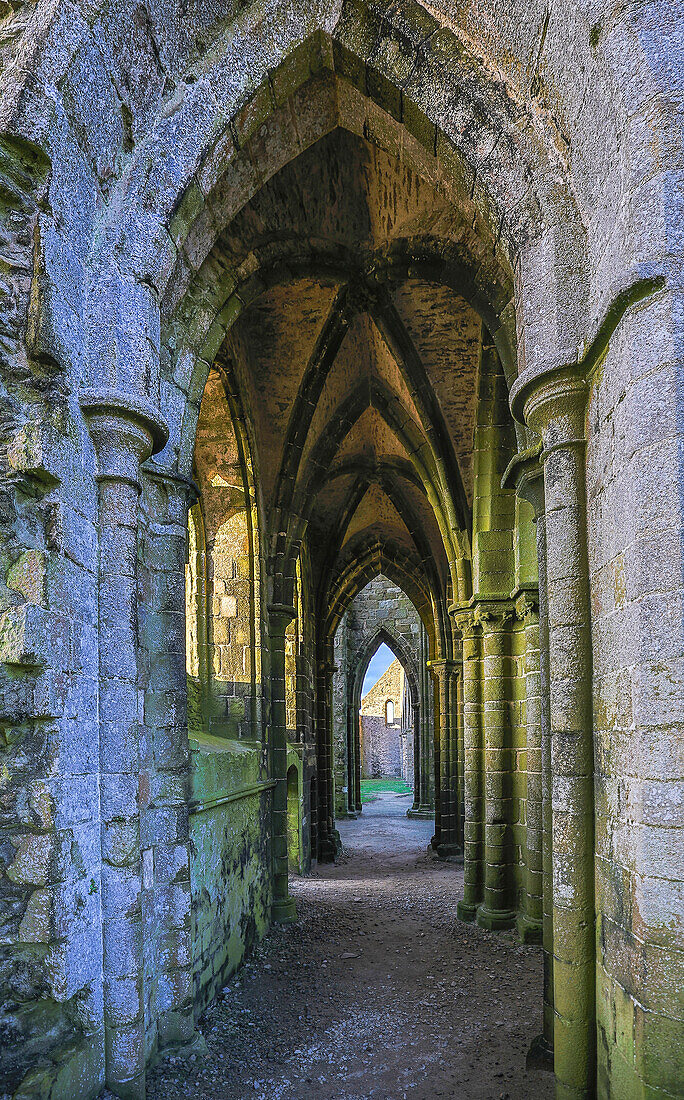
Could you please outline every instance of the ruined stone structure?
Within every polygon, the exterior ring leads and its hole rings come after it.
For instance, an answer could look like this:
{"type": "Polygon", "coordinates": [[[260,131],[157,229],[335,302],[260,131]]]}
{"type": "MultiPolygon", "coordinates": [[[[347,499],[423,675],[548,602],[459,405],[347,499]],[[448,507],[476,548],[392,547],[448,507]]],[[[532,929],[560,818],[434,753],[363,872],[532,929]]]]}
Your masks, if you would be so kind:
{"type": "Polygon", "coordinates": [[[360,749],[361,773],[363,778],[403,778],[406,770],[405,750],[402,741],[402,732],[404,715],[403,700],[405,688],[405,674],[399,661],[395,659],[386,671],[362,698],[360,713],[360,749]]]}
{"type": "Polygon", "coordinates": [[[380,573],[407,595],[423,625],[434,701],[435,848],[465,863],[459,917],[540,942],[547,964],[536,1053],[553,1061],[558,1097],[628,1100],[682,1095],[682,743],[683,715],[682,549],[683,143],[682,0],[616,5],[604,1],[316,0],[199,3],[195,0],[14,0],[0,4],[1,393],[0,850],[2,1090],[13,1097],[94,1098],[105,1084],[119,1097],[144,1097],[146,1068],[158,1048],[192,1042],[197,1015],[271,922],[296,919],[287,873],[336,855],[332,696],[336,633],[356,596],[380,573]]]}
{"type": "Polygon", "coordinates": [[[363,683],[371,658],[383,641],[395,654],[405,672],[406,703],[401,710],[401,726],[410,731],[410,747],[406,750],[411,778],[406,777],[415,790],[412,811],[421,816],[432,816],[434,808],[434,691],[427,669],[429,646],[425,627],[414,605],[402,590],[381,573],[366,585],[356,596],[344,614],[335,634],[332,707],[335,797],[335,816],[352,816],[361,811],[361,790],[362,760],[360,715],[363,683]]]}

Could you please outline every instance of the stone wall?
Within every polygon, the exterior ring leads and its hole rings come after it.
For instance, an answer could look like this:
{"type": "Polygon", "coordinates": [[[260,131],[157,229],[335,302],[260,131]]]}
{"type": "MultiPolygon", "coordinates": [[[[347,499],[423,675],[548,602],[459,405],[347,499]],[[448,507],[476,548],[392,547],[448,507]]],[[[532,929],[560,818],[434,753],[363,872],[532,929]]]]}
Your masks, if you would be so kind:
{"type": "Polygon", "coordinates": [[[404,672],[399,661],[395,659],[386,671],[362,698],[360,713],[360,739],[362,774],[364,778],[404,777],[404,762],[402,750],[402,733],[404,716],[402,706],[404,699],[404,672]],[[391,724],[386,721],[387,702],[391,700],[393,707],[394,720],[391,724]]]}
{"type": "MultiPolygon", "coordinates": [[[[434,737],[433,690],[427,671],[427,640],[420,618],[409,597],[396,585],[382,575],[369,582],[357,595],[341,621],[335,636],[334,650],[336,670],[333,677],[333,722],[336,795],[336,813],[340,816],[360,810],[360,793],[357,780],[352,776],[354,790],[350,801],[348,790],[349,746],[354,757],[356,771],[361,775],[360,726],[358,715],[361,704],[362,683],[368,663],[382,641],[404,657],[411,673],[405,683],[409,698],[414,695],[418,710],[419,761],[416,769],[413,721],[413,707],[396,706],[397,725],[397,752],[401,746],[399,773],[413,787],[418,773],[418,790],[414,791],[416,807],[423,799],[425,811],[429,812],[434,794],[434,770],[433,747],[434,737]]],[[[397,698],[403,698],[403,688],[397,698]]]]}
{"type": "Polygon", "coordinates": [[[596,763],[596,900],[598,925],[597,1000],[600,1088],[618,1080],[625,1095],[637,1095],[645,1078],[666,1095],[677,1094],[684,1080],[681,1054],[682,1006],[673,1000],[673,991],[684,987],[684,910],[682,888],[683,817],[681,787],[681,746],[684,741],[681,649],[683,620],[681,529],[666,474],[680,462],[673,408],[674,380],[667,365],[675,350],[663,297],[635,308],[615,338],[591,387],[587,416],[593,430],[587,453],[588,549],[593,619],[593,722],[596,763]],[[657,329],[659,349],[652,357],[643,347],[643,333],[657,329]]]}
{"type": "MultiPolygon", "coordinates": [[[[95,1096],[104,1084],[141,1096],[147,1058],[156,1045],[189,1039],[189,778],[182,588],[185,534],[174,492],[189,493],[203,385],[227,340],[248,402],[242,418],[260,459],[252,492],[258,560],[268,572],[252,590],[250,670],[223,661],[235,618],[226,574],[207,595],[220,684],[251,683],[190,704],[193,724],[238,746],[252,739],[267,771],[275,751],[269,655],[261,657],[263,602],[288,610],[295,563],[307,541],[313,563],[304,591],[302,675],[312,682],[329,659],[326,596],[390,571],[422,611],[445,712],[462,705],[467,911],[505,896],[501,919],[510,921],[510,835],[518,846],[538,804],[529,759],[544,758],[546,955],[559,996],[548,1015],[562,1093],[675,1097],[682,1079],[681,819],[682,621],[681,305],[683,260],[680,3],[638,5],[438,0],[428,6],[285,0],[249,6],[99,1],[2,4],[0,398],[0,673],[2,990],[8,1013],[0,1052],[11,1091],[58,1100],[95,1096]],[[528,727],[525,780],[503,762],[521,754],[520,624],[496,625],[535,580],[517,567],[519,505],[496,494],[503,459],[541,449],[546,501],[540,506],[550,584],[540,586],[540,625],[548,598],[550,631],[542,632],[542,749],[528,727]],[[482,352],[501,368],[475,400],[449,404],[482,352]],[[467,414],[482,400],[471,479],[467,414]]],[[[318,744],[305,742],[305,792],[317,760],[319,793],[332,785],[325,707],[318,707],[318,744]]],[[[538,876],[538,821],[525,856],[538,876]]],[[[236,491],[227,478],[210,486],[224,500],[236,491]]],[[[283,839],[278,808],[268,834],[283,839]]],[[[230,392],[225,355],[220,384],[230,392]]]]}
{"type": "Polygon", "coordinates": [[[192,896],[192,953],[194,1013],[197,1018],[243,961],[250,949],[269,927],[272,886],[269,870],[269,841],[272,783],[263,778],[260,752],[255,748],[208,735],[191,739],[190,876],[192,896]]]}

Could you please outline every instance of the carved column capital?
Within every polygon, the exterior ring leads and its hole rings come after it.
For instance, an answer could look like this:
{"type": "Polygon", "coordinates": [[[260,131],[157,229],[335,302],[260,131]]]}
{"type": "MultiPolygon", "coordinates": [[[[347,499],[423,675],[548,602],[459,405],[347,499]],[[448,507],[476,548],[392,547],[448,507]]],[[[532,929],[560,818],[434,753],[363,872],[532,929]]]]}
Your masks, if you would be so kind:
{"type": "Polygon", "coordinates": [[[296,611],[294,607],[288,604],[272,603],[267,606],[270,633],[280,633],[284,636],[287,626],[296,618],[296,611]]]}
{"type": "Polygon", "coordinates": [[[320,677],[330,678],[337,671],[339,666],[334,663],[336,662],[326,659],[325,660],[319,661],[317,665],[317,672],[320,677]]]}
{"type": "Polygon", "coordinates": [[[537,445],[514,456],[507,467],[502,478],[501,484],[503,489],[514,487],[517,496],[529,502],[533,509],[535,522],[544,514],[545,506],[543,471],[540,459],[542,448],[542,444],[540,440],[537,445]]]}
{"type": "Polygon", "coordinates": [[[514,616],[515,612],[513,604],[509,602],[488,601],[477,604],[474,610],[475,621],[483,626],[483,629],[494,630],[504,630],[514,616]]]}
{"type": "Polygon", "coordinates": [[[532,590],[527,590],[520,593],[515,600],[515,611],[517,618],[521,621],[528,621],[534,618],[538,618],[539,610],[539,598],[538,593],[532,590]]]}
{"type": "Polygon", "coordinates": [[[192,479],[187,477],[170,467],[164,466],[149,459],[142,464],[142,473],[151,480],[163,485],[170,491],[174,492],[191,506],[195,504],[200,498],[200,489],[192,479]]]}
{"type": "Polygon", "coordinates": [[[164,447],[168,438],[168,428],[155,408],[140,399],[129,397],[113,390],[88,390],[80,397],[80,405],[95,447],[98,469],[96,479],[126,481],[140,489],[140,464],[164,447]]]}
{"type": "Polygon", "coordinates": [[[470,606],[466,606],[454,604],[449,607],[449,613],[453,618],[456,630],[462,639],[473,637],[479,628],[480,624],[476,620],[474,608],[470,606]]]}
{"type": "Polygon", "coordinates": [[[436,658],[428,660],[427,667],[432,670],[439,671],[446,669],[447,670],[452,670],[457,667],[457,662],[452,659],[446,658],[436,658]]]}
{"type": "Polygon", "coordinates": [[[522,377],[512,386],[510,403],[514,417],[527,425],[543,439],[542,463],[548,452],[560,446],[566,448],[571,445],[585,446],[584,416],[588,391],[584,367],[578,364],[557,368],[537,378],[526,379],[522,377]]]}

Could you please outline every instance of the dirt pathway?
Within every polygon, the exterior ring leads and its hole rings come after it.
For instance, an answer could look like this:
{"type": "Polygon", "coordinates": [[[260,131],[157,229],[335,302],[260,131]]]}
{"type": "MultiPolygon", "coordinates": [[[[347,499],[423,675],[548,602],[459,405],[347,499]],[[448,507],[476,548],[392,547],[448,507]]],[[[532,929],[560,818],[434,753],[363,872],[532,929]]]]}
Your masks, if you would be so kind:
{"type": "Polygon", "coordinates": [[[456,903],[462,892],[462,870],[425,855],[433,822],[409,821],[404,814],[409,800],[389,794],[366,806],[359,821],[339,823],[346,852],[336,866],[325,866],[291,884],[300,916],[296,925],[274,930],[200,1024],[208,1050],[185,1059],[167,1055],[149,1081],[149,1100],[252,1100],[432,1100],[437,1097],[471,1100],[551,1100],[554,1088],[549,1074],[525,1071],[525,1053],[540,1024],[541,956],[538,949],[520,947],[512,932],[494,935],[455,920],[456,903]]]}

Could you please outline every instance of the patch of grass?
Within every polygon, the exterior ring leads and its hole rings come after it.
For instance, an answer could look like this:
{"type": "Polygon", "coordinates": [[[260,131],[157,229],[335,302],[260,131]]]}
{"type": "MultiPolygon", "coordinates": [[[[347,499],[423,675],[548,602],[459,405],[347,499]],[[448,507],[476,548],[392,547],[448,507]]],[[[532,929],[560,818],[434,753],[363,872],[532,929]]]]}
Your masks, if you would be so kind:
{"type": "Polygon", "coordinates": [[[399,794],[407,794],[411,793],[411,787],[402,779],[367,779],[361,781],[361,797],[362,803],[369,803],[377,800],[377,795],[382,792],[393,792],[399,794]]]}

